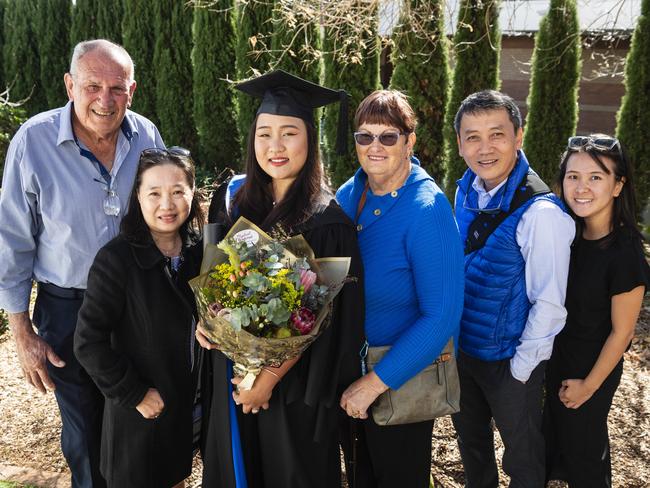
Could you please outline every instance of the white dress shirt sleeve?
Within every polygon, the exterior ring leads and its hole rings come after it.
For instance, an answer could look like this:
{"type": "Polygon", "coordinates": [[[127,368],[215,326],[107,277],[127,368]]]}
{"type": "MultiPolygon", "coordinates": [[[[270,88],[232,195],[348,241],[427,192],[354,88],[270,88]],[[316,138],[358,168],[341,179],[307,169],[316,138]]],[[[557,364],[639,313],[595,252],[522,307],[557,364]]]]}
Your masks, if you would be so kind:
{"type": "Polygon", "coordinates": [[[541,362],[550,358],[552,351],[554,339],[564,326],[567,314],[564,306],[570,257],[570,247],[575,235],[575,224],[572,218],[553,203],[545,200],[536,201],[524,212],[517,227],[516,238],[525,262],[525,275],[527,296],[532,305],[515,354],[510,360],[511,374],[519,381],[526,382],[534,368],[541,362]]]}

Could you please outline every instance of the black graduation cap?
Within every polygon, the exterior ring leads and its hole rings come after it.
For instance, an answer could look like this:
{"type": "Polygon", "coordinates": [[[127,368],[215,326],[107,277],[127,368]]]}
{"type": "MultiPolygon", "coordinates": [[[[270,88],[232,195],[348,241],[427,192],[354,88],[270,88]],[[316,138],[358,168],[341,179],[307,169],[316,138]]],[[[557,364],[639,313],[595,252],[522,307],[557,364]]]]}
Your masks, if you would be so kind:
{"type": "Polygon", "coordinates": [[[336,148],[337,152],[342,155],[347,154],[348,110],[348,93],[344,90],[333,90],[295,76],[283,70],[274,70],[258,77],[235,85],[238,90],[255,97],[263,98],[257,114],[264,113],[298,117],[314,125],[313,109],[340,101],[336,148]]]}

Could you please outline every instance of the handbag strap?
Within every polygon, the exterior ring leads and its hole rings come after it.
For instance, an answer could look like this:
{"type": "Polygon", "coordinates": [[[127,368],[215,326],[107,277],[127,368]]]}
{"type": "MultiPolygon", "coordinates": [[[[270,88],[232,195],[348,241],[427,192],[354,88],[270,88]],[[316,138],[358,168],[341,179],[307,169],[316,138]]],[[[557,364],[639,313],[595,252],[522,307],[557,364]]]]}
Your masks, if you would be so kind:
{"type": "Polygon", "coordinates": [[[369,189],[369,185],[368,181],[366,181],[363,192],[362,193],[358,203],[356,215],[355,220],[355,226],[358,222],[358,220],[366,202],[368,189],[369,189]]]}

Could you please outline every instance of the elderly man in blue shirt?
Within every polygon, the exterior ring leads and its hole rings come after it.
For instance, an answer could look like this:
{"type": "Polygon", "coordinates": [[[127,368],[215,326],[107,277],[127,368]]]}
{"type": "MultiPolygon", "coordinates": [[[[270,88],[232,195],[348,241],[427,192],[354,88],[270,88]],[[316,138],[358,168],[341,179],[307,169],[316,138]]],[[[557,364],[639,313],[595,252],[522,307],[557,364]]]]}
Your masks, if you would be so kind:
{"type": "Polygon", "coordinates": [[[36,115],[23,124],[12,140],[7,153],[0,202],[0,306],[7,311],[19,359],[26,381],[42,392],[54,390],[62,418],[61,448],[72,472],[72,487],[96,487],[106,485],[99,471],[99,458],[103,397],[73,355],[73,337],[79,308],[83,299],[88,272],[97,250],[117,235],[142,149],[165,146],[153,122],[129,110],[136,86],[132,59],[124,48],[105,40],[80,42],[74,49],[69,72],[63,77],[70,102],[63,107],[36,115]],[[28,312],[30,293],[34,280],[39,285],[32,321],[28,312]]]}
{"type": "Polygon", "coordinates": [[[455,121],[459,152],[469,168],[458,182],[455,210],[461,236],[465,244],[465,297],[460,329],[458,366],[461,390],[460,411],[452,417],[456,430],[468,488],[497,488],[499,484],[494,451],[492,423],[493,418],[504,443],[503,467],[512,488],[535,488],[545,486],[544,444],[541,429],[544,365],[551,355],[554,338],[564,326],[566,315],[564,305],[571,244],[575,233],[575,225],[560,201],[534,172],[521,149],[523,133],[520,111],[511,98],[499,92],[487,90],[472,94],[461,103],[455,121]]]}

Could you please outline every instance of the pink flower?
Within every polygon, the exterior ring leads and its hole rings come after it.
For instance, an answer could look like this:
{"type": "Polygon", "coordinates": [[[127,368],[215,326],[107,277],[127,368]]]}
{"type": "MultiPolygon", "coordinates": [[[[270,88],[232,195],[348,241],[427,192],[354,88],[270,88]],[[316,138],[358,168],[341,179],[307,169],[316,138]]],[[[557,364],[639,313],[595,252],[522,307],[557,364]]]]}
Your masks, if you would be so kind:
{"type": "Polygon", "coordinates": [[[300,269],[300,280],[305,292],[309,291],[309,290],[317,280],[317,276],[314,272],[304,269],[300,269]]]}
{"type": "Polygon", "coordinates": [[[315,314],[312,311],[305,307],[301,307],[300,309],[292,313],[290,319],[294,327],[301,335],[305,335],[309,333],[313,328],[315,324],[316,318],[315,314]]]}

